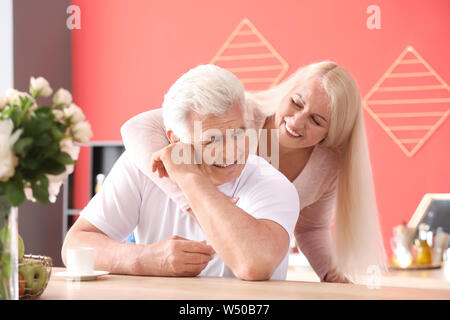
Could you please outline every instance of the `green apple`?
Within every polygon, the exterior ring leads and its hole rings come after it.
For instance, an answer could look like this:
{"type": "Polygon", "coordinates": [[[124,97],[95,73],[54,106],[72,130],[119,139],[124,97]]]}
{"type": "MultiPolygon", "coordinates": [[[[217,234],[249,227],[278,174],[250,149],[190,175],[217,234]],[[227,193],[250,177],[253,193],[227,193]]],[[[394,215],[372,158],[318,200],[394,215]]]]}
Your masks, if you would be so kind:
{"type": "Polygon", "coordinates": [[[26,293],[32,294],[36,294],[43,288],[46,283],[47,279],[47,272],[46,268],[40,261],[32,259],[24,259],[19,267],[19,274],[22,275],[25,281],[26,293]]]}
{"type": "Polygon", "coordinates": [[[19,297],[22,297],[25,293],[25,282],[23,277],[20,273],[18,276],[19,288],[19,297]]]}
{"type": "MultiPolygon", "coordinates": [[[[0,230],[0,248],[4,247],[10,240],[10,233],[8,228],[6,227],[4,227],[4,228],[0,230]]],[[[24,253],[24,243],[22,238],[18,233],[18,258],[19,262],[23,259],[24,253]]]]}

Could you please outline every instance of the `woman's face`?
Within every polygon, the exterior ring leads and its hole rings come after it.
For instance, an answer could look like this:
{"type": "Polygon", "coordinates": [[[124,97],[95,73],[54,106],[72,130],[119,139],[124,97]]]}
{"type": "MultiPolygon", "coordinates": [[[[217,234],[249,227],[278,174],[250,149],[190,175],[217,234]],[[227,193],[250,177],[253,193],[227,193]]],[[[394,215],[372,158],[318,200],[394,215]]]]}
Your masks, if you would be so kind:
{"type": "Polygon", "coordinates": [[[330,119],[329,100],[328,96],[322,87],[319,78],[310,78],[295,88],[282,100],[281,104],[277,110],[274,121],[275,128],[279,129],[279,142],[283,147],[290,148],[306,148],[311,147],[317,144],[327,137],[330,123],[330,119]]]}

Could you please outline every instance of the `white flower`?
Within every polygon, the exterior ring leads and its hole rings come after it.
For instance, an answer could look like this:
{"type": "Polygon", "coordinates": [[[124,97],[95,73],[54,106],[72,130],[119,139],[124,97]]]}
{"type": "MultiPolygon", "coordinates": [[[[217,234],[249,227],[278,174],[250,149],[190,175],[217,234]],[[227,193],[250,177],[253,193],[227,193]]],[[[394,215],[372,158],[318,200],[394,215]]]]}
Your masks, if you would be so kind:
{"type": "Polygon", "coordinates": [[[24,192],[27,199],[28,200],[34,202],[36,202],[36,200],[33,196],[33,193],[31,188],[29,187],[25,188],[24,187],[24,192]]]}
{"type": "Polygon", "coordinates": [[[45,78],[41,77],[36,78],[32,77],[31,76],[30,83],[30,92],[36,97],[49,97],[52,93],[53,91],[48,82],[45,78]]]}
{"type": "Polygon", "coordinates": [[[2,95],[0,95],[0,111],[4,109],[8,104],[8,100],[7,100],[6,96],[2,95]]]}
{"type": "Polygon", "coordinates": [[[58,122],[64,123],[64,115],[63,111],[62,111],[58,109],[52,109],[52,113],[54,114],[55,118],[58,122]]]}
{"type": "Polygon", "coordinates": [[[7,100],[7,104],[9,105],[18,104],[20,105],[21,103],[19,97],[23,97],[24,98],[26,97],[34,101],[34,100],[29,94],[25,92],[21,92],[15,89],[8,89],[5,94],[7,100]]]}
{"type": "MultiPolygon", "coordinates": [[[[46,175],[49,181],[48,191],[49,195],[49,201],[53,203],[55,202],[58,195],[61,187],[64,182],[69,175],[73,173],[74,169],[74,165],[66,165],[66,171],[58,175],[46,175]]],[[[77,146],[78,150],[79,152],[79,146],[78,148],[77,146]]]]}
{"type": "Polygon", "coordinates": [[[72,159],[73,160],[78,160],[79,150],[80,152],[80,147],[75,145],[72,140],[73,139],[67,138],[64,139],[60,141],[60,145],[61,151],[68,153],[72,159]]]}
{"type": "Polygon", "coordinates": [[[49,181],[48,189],[49,197],[49,201],[52,203],[56,202],[57,197],[59,193],[61,186],[64,182],[68,175],[67,172],[65,172],[61,174],[56,176],[54,175],[46,175],[49,181]]]}
{"type": "Polygon", "coordinates": [[[30,106],[29,110],[31,111],[35,111],[38,107],[39,106],[35,103],[34,103],[30,106]]]}
{"type": "MultiPolygon", "coordinates": [[[[49,195],[49,201],[53,203],[55,202],[59,193],[61,187],[65,180],[74,170],[74,165],[73,164],[69,165],[66,165],[66,171],[58,175],[46,175],[49,181],[48,191],[49,195]]],[[[70,138],[66,138],[60,141],[60,145],[61,151],[68,153],[73,160],[77,160],[79,155],[80,147],[75,145],[70,138]]]]}
{"type": "Polygon", "coordinates": [[[72,128],[73,135],[75,139],[76,140],[83,143],[88,143],[91,138],[93,134],[91,128],[90,124],[87,122],[83,121],[74,125],[72,128]]]}
{"type": "MultiPolygon", "coordinates": [[[[46,175],[46,176],[48,180],[48,186],[49,200],[51,203],[55,203],[57,199],[57,197],[60,191],[61,187],[65,180],[73,171],[74,166],[72,165],[67,165],[66,167],[66,171],[58,175],[46,175]]],[[[32,189],[28,187],[24,189],[25,194],[27,199],[33,202],[36,202],[36,200],[33,196],[33,194],[32,189]]]]}
{"type": "Polygon", "coordinates": [[[65,118],[69,119],[72,124],[76,124],[85,120],[85,116],[81,108],[80,108],[76,105],[72,103],[69,107],[63,109],[64,114],[65,118]]]}
{"type": "Polygon", "coordinates": [[[72,96],[71,94],[68,90],[61,88],[54,94],[53,101],[56,106],[61,107],[65,107],[69,106],[72,102],[72,96]]]}
{"type": "Polygon", "coordinates": [[[15,173],[15,168],[18,164],[18,159],[14,152],[13,147],[23,130],[18,130],[12,134],[13,128],[14,130],[14,125],[11,119],[5,120],[0,120],[0,181],[7,182],[15,173]]]}
{"type": "Polygon", "coordinates": [[[74,165],[66,165],[66,172],[67,176],[73,173],[74,171],[74,165]]]}

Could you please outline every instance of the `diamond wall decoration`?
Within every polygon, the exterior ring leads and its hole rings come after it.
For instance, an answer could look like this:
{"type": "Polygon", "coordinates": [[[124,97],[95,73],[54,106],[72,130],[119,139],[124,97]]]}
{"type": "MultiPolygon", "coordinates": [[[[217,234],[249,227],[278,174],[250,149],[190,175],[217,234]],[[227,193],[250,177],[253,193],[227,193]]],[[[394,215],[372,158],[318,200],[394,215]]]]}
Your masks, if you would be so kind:
{"type": "Polygon", "coordinates": [[[446,120],[450,113],[450,88],[445,82],[418,53],[413,47],[408,46],[400,55],[375,85],[363,99],[364,107],[367,111],[408,157],[413,156],[433,134],[442,123],[446,120]]]}
{"type": "Polygon", "coordinates": [[[240,79],[247,91],[254,91],[266,89],[278,83],[282,78],[289,68],[288,64],[248,19],[243,19],[231,34],[213,58],[210,63],[215,64],[232,72],[240,79]]]}

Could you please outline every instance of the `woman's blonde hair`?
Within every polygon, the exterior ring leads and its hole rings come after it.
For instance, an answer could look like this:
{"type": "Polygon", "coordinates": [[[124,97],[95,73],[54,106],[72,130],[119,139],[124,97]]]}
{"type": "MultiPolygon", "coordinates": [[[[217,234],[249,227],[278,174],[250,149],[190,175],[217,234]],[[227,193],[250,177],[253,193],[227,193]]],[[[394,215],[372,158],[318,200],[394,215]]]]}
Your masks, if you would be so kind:
{"type": "Polygon", "coordinates": [[[386,257],[379,223],[369,155],[364,126],[360,92],[354,79],[345,69],[330,61],[314,63],[299,69],[284,81],[278,85],[267,90],[253,93],[247,92],[245,97],[256,102],[260,107],[261,112],[267,116],[273,115],[286,95],[301,83],[313,77],[318,77],[321,81],[322,85],[330,100],[331,117],[328,135],[321,145],[338,150],[339,155],[339,166],[337,190],[337,200],[335,208],[334,242],[335,248],[335,265],[338,270],[355,282],[365,282],[371,274],[376,271],[373,266],[377,266],[380,273],[386,270],[386,257]]]}

